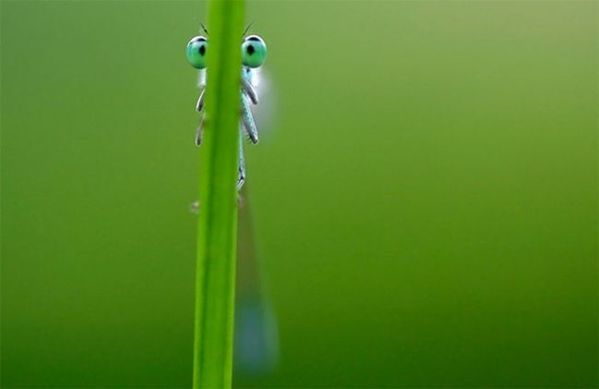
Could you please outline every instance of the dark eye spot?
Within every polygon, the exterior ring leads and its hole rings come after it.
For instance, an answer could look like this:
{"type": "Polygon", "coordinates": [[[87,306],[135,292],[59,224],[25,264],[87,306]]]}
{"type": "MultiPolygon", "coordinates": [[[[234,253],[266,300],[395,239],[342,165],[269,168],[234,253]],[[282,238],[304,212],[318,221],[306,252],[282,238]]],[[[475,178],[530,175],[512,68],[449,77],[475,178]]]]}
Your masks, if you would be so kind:
{"type": "Polygon", "coordinates": [[[252,55],[255,51],[255,49],[253,45],[248,45],[246,50],[249,55],[252,55]]]}
{"type": "Polygon", "coordinates": [[[204,56],[204,55],[206,52],[206,47],[205,45],[201,45],[198,50],[200,54],[200,55],[204,56]]]}

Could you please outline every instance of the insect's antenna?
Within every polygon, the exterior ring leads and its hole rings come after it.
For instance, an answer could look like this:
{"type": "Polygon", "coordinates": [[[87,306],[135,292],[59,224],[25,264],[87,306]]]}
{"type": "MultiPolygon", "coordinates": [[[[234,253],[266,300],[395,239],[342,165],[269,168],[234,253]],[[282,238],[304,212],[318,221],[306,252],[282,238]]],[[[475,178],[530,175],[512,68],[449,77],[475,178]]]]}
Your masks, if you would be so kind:
{"type": "Polygon", "coordinates": [[[249,23],[249,24],[244,31],[242,35],[242,37],[244,37],[253,24],[253,22],[249,23]]]}
{"type": "Polygon", "coordinates": [[[206,28],[203,23],[200,23],[202,30],[206,33],[207,37],[209,34],[208,30],[206,28]]]}

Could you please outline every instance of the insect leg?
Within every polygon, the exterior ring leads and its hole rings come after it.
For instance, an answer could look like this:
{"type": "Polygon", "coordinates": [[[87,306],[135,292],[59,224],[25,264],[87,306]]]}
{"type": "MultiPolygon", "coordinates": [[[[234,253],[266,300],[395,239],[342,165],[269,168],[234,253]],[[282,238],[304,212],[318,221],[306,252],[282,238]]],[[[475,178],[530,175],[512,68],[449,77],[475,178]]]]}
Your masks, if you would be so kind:
{"type": "Polygon", "coordinates": [[[245,163],[244,159],[243,140],[243,133],[240,128],[239,144],[238,163],[238,173],[237,190],[239,191],[242,187],[244,183],[245,179],[245,163]]]}
{"type": "Polygon", "coordinates": [[[204,122],[205,121],[204,117],[204,113],[201,113],[200,116],[200,122],[196,130],[195,140],[195,144],[196,146],[200,146],[202,141],[203,132],[204,122]]]}
{"type": "Polygon", "coordinates": [[[201,92],[195,107],[196,111],[201,112],[203,108],[204,104],[204,100],[205,90],[204,88],[201,92]]]}
{"type": "Polygon", "coordinates": [[[247,97],[242,93],[241,98],[241,115],[243,126],[249,137],[252,143],[256,144],[258,141],[258,131],[250,107],[247,97]]]}
{"type": "Polygon", "coordinates": [[[244,77],[241,78],[243,92],[248,96],[254,105],[258,104],[258,97],[256,92],[249,80],[244,77]]]}

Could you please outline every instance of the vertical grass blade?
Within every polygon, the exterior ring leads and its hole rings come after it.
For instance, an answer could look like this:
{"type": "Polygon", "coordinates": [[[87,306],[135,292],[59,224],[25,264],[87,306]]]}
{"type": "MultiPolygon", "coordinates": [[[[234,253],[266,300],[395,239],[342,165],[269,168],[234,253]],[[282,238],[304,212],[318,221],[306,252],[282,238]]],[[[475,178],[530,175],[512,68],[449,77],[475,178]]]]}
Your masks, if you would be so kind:
{"type": "Polygon", "coordinates": [[[204,140],[201,153],[200,196],[201,208],[199,218],[197,258],[195,322],[193,388],[230,388],[232,380],[232,367],[235,279],[237,220],[237,195],[236,190],[239,131],[241,55],[240,45],[243,28],[243,1],[212,0],[208,2],[209,50],[207,57],[206,124],[204,140]]]}

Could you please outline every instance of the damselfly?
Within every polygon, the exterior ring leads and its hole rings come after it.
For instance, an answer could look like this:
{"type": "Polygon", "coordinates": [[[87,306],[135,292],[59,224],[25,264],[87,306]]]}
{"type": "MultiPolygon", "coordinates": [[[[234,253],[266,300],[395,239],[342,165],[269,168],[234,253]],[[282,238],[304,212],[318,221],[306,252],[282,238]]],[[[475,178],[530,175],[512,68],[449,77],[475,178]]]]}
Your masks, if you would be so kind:
{"type": "MultiPolygon", "coordinates": [[[[254,145],[258,140],[258,130],[249,104],[258,104],[258,70],[266,59],[267,49],[264,40],[256,35],[247,35],[245,30],[241,47],[242,55],[240,100],[240,128],[238,177],[237,186],[240,201],[238,241],[238,261],[235,324],[235,371],[239,374],[245,374],[253,376],[268,373],[276,363],[278,351],[278,341],[276,321],[270,302],[266,293],[262,274],[254,243],[253,224],[251,218],[249,196],[247,185],[242,189],[245,179],[245,168],[243,148],[244,133],[254,145]]],[[[199,71],[199,79],[200,95],[196,104],[196,109],[200,114],[200,123],[196,132],[195,142],[198,147],[201,143],[203,127],[205,120],[203,108],[206,82],[206,59],[208,40],[205,36],[196,36],[189,41],[186,52],[188,62],[199,71]]],[[[199,202],[194,202],[191,207],[194,213],[199,212],[199,202]]],[[[202,27],[208,36],[206,29],[202,27]]]]}
{"type": "MultiPolygon", "coordinates": [[[[258,130],[250,106],[250,102],[254,105],[258,104],[258,97],[254,83],[255,70],[262,66],[266,58],[267,48],[263,39],[257,35],[246,36],[246,28],[241,46],[241,52],[242,56],[240,101],[241,109],[237,189],[240,190],[245,180],[245,165],[243,145],[243,134],[246,133],[250,141],[255,144],[258,142],[258,130]]],[[[196,110],[201,113],[200,123],[196,131],[195,143],[198,147],[202,141],[204,118],[203,107],[204,107],[206,59],[208,40],[205,36],[199,35],[189,41],[186,52],[188,62],[194,67],[200,71],[199,86],[201,90],[196,105],[196,110]]]]}

